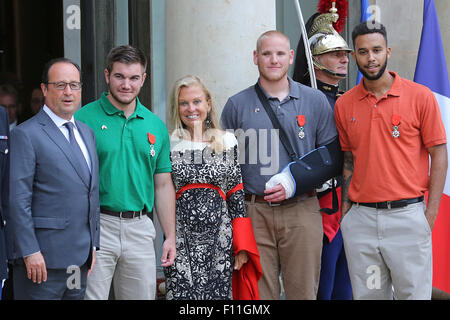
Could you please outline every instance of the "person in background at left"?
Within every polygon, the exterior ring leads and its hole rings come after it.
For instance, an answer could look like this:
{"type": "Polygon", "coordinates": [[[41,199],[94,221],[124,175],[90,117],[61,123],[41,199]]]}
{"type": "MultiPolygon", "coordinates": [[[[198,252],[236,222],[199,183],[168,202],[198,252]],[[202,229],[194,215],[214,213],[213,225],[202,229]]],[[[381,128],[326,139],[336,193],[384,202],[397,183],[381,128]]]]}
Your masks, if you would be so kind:
{"type": "Polygon", "coordinates": [[[177,191],[176,210],[176,233],[177,257],[173,266],[166,269],[166,277],[167,299],[200,300],[225,299],[259,299],[257,281],[261,275],[261,268],[259,262],[259,255],[253,233],[251,222],[246,213],[242,180],[237,151],[237,141],[234,135],[219,129],[211,94],[204,84],[198,77],[190,75],[177,80],[173,89],[171,107],[174,129],[171,138],[172,177],[177,191]],[[250,279],[251,290],[240,280],[250,279]]]}
{"type": "Polygon", "coordinates": [[[0,105],[4,107],[8,112],[8,116],[10,124],[9,129],[10,131],[16,127],[19,123],[18,118],[20,111],[20,107],[17,90],[10,84],[4,84],[0,86],[0,105]]]}
{"type": "Polygon", "coordinates": [[[7,218],[7,224],[13,231],[13,242],[6,245],[12,247],[12,259],[14,259],[14,298],[20,300],[39,300],[84,299],[88,274],[95,264],[95,250],[99,248],[99,198],[98,163],[94,133],[87,126],[74,119],[73,115],[79,107],[81,98],[81,73],[78,65],[66,58],[58,58],[50,61],[45,66],[42,78],[41,88],[45,97],[45,105],[38,114],[16,127],[11,134],[10,208],[7,218]]]}
{"type": "Polygon", "coordinates": [[[8,276],[7,255],[5,241],[5,220],[8,212],[9,196],[9,144],[9,125],[8,114],[5,108],[0,107],[0,285],[0,301],[2,298],[2,289],[5,280],[8,276]]]}
{"type": "Polygon", "coordinates": [[[31,115],[33,115],[37,114],[44,104],[45,102],[43,94],[41,88],[37,87],[33,88],[30,95],[29,106],[29,111],[31,115]]]}

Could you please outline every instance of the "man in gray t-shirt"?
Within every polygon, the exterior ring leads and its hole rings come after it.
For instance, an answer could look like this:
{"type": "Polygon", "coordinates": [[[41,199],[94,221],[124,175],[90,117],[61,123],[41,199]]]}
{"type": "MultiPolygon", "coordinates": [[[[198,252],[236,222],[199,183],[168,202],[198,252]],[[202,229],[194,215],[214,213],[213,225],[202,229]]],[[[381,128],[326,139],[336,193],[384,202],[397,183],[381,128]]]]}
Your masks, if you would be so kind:
{"type": "MultiPolygon", "coordinates": [[[[239,142],[239,153],[245,192],[247,212],[251,218],[260,254],[263,276],[258,283],[261,299],[278,299],[280,295],[279,275],[281,270],[286,299],[316,299],[320,269],[320,262],[323,236],[321,215],[313,186],[310,192],[286,200],[285,188],[280,184],[270,189],[265,188],[266,182],[274,175],[280,172],[291,160],[256,93],[254,85],[229,98],[222,112],[221,122],[224,129],[233,130],[239,142]]],[[[324,94],[319,91],[295,82],[287,76],[288,67],[293,61],[294,53],[286,36],[279,31],[268,31],[259,37],[254,55],[254,62],[258,67],[260,77],[258,83],[271,107],[280,121],[297,156],[301,156],[318,147],[329,144],[337,138],[333,112],[324,94]]]]}

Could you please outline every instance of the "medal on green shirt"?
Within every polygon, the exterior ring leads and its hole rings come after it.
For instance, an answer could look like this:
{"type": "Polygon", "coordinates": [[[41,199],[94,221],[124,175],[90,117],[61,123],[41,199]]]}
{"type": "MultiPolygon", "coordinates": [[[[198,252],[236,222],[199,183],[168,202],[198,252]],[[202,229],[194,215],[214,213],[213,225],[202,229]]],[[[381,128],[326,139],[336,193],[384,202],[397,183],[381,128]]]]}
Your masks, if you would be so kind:
{"type": "Polygon", "coordinates": [[[156,153],[154,149],[154,144],[156,141],[156,140],[155,136],[149,133],[147,133],[149,144],[150,142],[150,154],[153,158],[154,157],[156,153]]]}

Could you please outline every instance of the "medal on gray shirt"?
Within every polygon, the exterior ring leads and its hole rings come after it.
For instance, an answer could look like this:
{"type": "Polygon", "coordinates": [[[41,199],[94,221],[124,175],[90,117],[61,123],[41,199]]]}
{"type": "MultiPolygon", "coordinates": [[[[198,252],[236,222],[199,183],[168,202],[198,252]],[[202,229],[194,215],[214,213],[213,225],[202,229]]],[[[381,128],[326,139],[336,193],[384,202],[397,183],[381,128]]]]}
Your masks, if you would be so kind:
{"type": "Polygon", "coordinates": [[[297,122],[299,126],[299,131],[298,135],[300,139],[304,139],[305,137],[305,135],[304,126],[306,122],[305,115],[297,115],[297,122]]]}

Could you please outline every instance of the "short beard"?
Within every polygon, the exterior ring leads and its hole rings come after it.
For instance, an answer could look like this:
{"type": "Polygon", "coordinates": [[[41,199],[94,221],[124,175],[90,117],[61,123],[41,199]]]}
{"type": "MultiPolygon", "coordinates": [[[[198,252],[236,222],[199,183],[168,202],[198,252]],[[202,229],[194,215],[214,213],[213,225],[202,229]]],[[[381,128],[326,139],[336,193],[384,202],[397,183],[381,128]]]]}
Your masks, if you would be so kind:
{"type": "Polygon", "coordinates": [[[375,76],[371,76],[361,68],[358,62],[356,62],[357,66],[359,70],[366,79],[371,81],[378,80],[384,73],[386,69],[387,65],[388,59],[386,59],[384,64],[380,70],[375,76]]]}
{"type": "Polygon", "coordinates": [[[258,65],[258,68],[260,76],[261,77],[270,82],[277,82],[283,79],[287,74],[288,73],[288,69],[283,72],[282,74],[276,75],[271,75],[265,72],[263,68],[260,68],[258,65]]]}
{"type": "Polygon", "coordinates": [[[127,105],[131,103],[136,100],[137,95],[129,101],[125,101],[118,98],[110,88],[109,84],[108,83],[108,87],[109,95],[110,93],[112,97],[118,102],[124,105],[127,105]]]}

